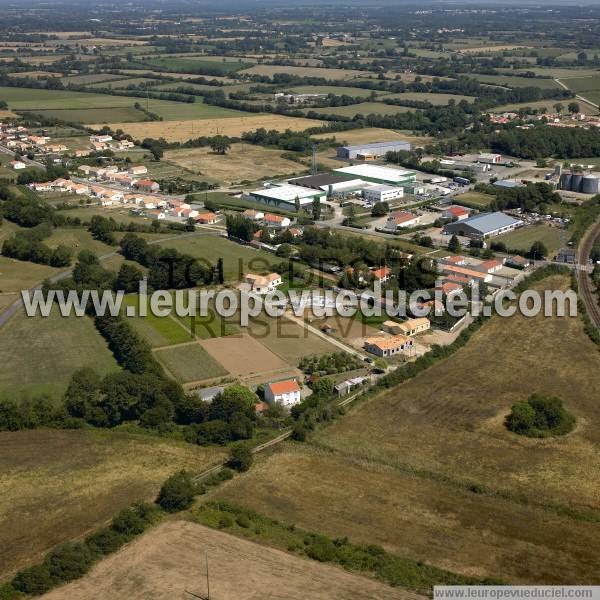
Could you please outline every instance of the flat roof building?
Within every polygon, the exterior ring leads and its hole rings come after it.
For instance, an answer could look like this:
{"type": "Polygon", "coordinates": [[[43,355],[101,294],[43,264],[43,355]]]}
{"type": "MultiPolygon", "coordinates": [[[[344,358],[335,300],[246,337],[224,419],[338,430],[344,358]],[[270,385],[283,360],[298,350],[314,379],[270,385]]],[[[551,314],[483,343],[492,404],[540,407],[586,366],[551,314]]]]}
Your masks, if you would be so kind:
{"type": "Polygon", "coordinates": [[[401,150],[410,151],[412,146],[409,142],[401,140],[369,143],[359,145],[342,146],[337,149],[337,157],[349,160],[356,159],[360,157],[365,158],[370,157],[375,158],[383,156],[388,152],[392,151],[396,152],[401,150]]]}
{"type": "Polygon", "coordinates": [[[296,185],[321,191],[328,191],[329,187],[332,186],[332,191],[336,191],[365,183],[360,180],[350,175],[332,174],[319,174],[319,175],[300,177],[289,180],[289,184],[296,185]]]}
{"type": "Polygon", "coordinates": [[[364,180],[380,184],[396,184],[394,185],[414,184],[416,180],[416,172],[382,166],[366,164],[361,164],[335,169],[336,173],[352,175],[364,180]]]}
{"type": "Polygon", "coordinates": [[[401,187],[393,186],[382,184],[377,184],[372,186],[368,187],[363,190],[363,196],[366,200],[374,203],[379,202],[388,202],[395,199],[402,198],[404,194],[404,189],[401,187]]]}
{"type": "Polygon", "coordinates": [[[449,223],[444,226],[444,233],[450,234],[454,234],[475,239],[481,239],[498,235],[509,232],[522,225],[522,221],[500,212],[493,213],[482,213],[466,219],[452,223],[449,223]]]}

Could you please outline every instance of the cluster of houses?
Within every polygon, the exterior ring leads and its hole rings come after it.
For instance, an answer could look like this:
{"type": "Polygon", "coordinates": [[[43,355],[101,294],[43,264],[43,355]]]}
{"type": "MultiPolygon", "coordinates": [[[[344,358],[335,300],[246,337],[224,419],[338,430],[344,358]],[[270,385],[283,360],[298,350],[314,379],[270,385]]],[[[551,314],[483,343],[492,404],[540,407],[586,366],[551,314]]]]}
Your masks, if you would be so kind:
{"type": "Polygon", "coordinates": [[[147,167],[140,165],[130,167],[126,170],[120,170],[116,165],[100,166],[84,165],[78,166],[78,171],[92,181],[106,181],[114,183],[126,188],[134,188],[139,191],[147,193],[156,193],[160,191],[160,185],[156,182],[147,178],[143,177],[148,172],[147,167]]]}
{"type": "Polygon", "coordinates": [[[98,135],[93,135],[89,137],[92,151],[99,152],[105,150],[122,151],[132,149],[135,144],[131,141],[126,139],[122,140],[115,140],[112,136],[105,134],[98,135]]]}

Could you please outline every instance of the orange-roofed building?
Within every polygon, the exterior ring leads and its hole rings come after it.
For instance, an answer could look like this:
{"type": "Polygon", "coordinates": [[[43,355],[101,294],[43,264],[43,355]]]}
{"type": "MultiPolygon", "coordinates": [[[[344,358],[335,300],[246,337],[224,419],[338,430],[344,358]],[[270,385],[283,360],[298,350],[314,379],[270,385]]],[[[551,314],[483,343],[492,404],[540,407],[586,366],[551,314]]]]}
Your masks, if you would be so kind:
{"type": "Polygon", "coordinates": [[[298,383],[295,379],[289,379],[281,381],[269,383],[265,385],[264,392],[265,399],[267,403],[271,404],[275,402],[283,404],[285,406],[292,406],[301,402],[301,389],[298,383]]]}
{"type": "Polygon", "coordinates": [[[373,277],[378,280],[382,283],[386,283],[391,277],[391,270],[388,266],[384,266],[379,268],[372,271],[373,277]]]}
{"type": "Polygon", "coordinates": [[[414,346],[413,340],[403,335],[396,335],[389,337],[376,337],[366,338],[364,341],[364,347],[366,351],[381,357],[388,357],[396,355],[402,352],[411,350],[414,346]]]}
{"type": "Polygon", "coordinates": [[[197,214],[194,218],[198,223],[203,224],[213,224],[217,222],[217,214],[210,212],[202,213],[197,214]]]}

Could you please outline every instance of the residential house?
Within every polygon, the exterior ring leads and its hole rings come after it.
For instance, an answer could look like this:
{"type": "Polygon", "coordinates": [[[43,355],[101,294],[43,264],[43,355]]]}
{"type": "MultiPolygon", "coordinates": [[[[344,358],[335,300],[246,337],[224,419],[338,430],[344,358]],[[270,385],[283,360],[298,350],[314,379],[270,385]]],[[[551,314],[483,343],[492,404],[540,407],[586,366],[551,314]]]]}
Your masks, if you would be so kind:
{"type": "Polygon", "coordinates": [[[298,383],[295,379],[282,380],[284,381],[267,383],[264,388],[264,394],[265,400],[268,404],[279,403],[287,407],[292,406],[301,402],[301,389],[298,383]]]}
{"type": "Polygon", "coordinates": [[[159,220],[162,220],[166,218],[166,217],[163,211],[159,210],[147,210],[147,215],[151,218],[159,220]]]}
{"type": "Polygon", "coordinates": [[[133,176],[143,175],[147,173],[148,171],[147,167],[143,165],[139,165],[128,168],[128,173],[133,176]]]}
{"type": "Polygon", "coordinates": [[[105,144],[113,140],[112,136],[106,134],[102,134],[100,135],[93,135],[89,138],[91,143],[103,143],[105,144]]]}
{"type": "Polygon", "coordinates": [[[280,285],[282,284],[282,276],[276,273],[270,273],[264,276],[251,273],[249,273],[244,276],[244,282],[250,285],[250,291],[259,294],[264,295],[276,289],[280,285]]]}
{"type": "Polygon", "coordinates": [[[398,334],[390,337],[372,337],[364,339],[364,347],[366,351],[381,357],[389,357],[412,350],[414,346],[413,340],[403,335],[398,334]]]}
{"type": "Polygon", "coordinates": [[[442,272],[448,276],[454,275],[461,278],[465,278],[469,281],[473,280],[476,281],[481,281],[486,283],[492,281],[492,276],[488,272],[484,272],[470,268],[459,266],[442,264],[441,267],[442,272]]]}
{"type": "Polygon", "coordinates": [[[217,222],[218,218],[216,214],[211,212],[207,212],[203,213],[199,213],[194,217],[196,221],[201,224],[213,224],[217,222]]]}
{"type": "Polygon", "coordinates": [[[469,217],[470,213],[469,209],[465,208],[465,207],[453,205],[444,209],[442,213],[442,218],[446,219],[450,219],[459,221],[465,219],[469,217]]]}
{"type": "Polygon", "coordinates": [[[518,255],[507,257],[506,262],[507,266],[515,267],[521,269],[526,269],[531,265],[531,261],[528,259],[518,255]]]}
{"type": "Polygon", "coordinates": [[[414,227],[420,223],[420,217],[409,212],[400,211],[402,212],[391,213],[387,220],[384,228],[393,231],[404,228],[414,227]]]}
{"type": "Polygon", "coordinates": [[[10,162],[11,167],[15,170],[22,170],[26,168],[28,166],[23,162],[18,160],[14,160],[10,162]]]}
{"type": "Polygon", "coordinates": [[[161,189],[158,183],[154,181],[146,179],[141,179],[134,182],[134,186],[141,191],[152,193],[156,193],[161,189]]]}
{"type": "Polygon", "coordinates": [[[379,280],[383,284],[390,280],[391,276],[391,270],[388,266],[384,266],[373,270],[371,272],[375,280],[379,280]]]}
{"type": "Polygon", "coordinates": [[[418,318],[409,319],[399,324],[401,333],[408,336],[413,336],[426,331],[430,329],[431,325],[429,319],[425,317],[418,318]]]}
{"type": "Polygon", "coordinates": [[[246,209],[242,214],[244,217],[254,221],[258,221],[263,220],[265,216],[264,212],[259,211],[251,209],[246,209]]]}
{"type": "Polygon", "coordinates": [[[264,216],[263,221],[266,226],[276,228],[285,228],[290,226],[291,220],[287,217],[270,213],[266,213],[264,216]]]}
{"type": "Polygon", "coordinates": [[[487,273],[491,274],[495,273],[499,271],[503,268],[503,262],[499,260],[487,260],[473,267],[475,269],[487,273]]]}
{"type": "Polygon", "coordinates": [[[52,187],[50,182],[38,182],[36,183],[32,183],[28,186],[32,189],[37,192],[46,192],[51,191],[52,187]]]}

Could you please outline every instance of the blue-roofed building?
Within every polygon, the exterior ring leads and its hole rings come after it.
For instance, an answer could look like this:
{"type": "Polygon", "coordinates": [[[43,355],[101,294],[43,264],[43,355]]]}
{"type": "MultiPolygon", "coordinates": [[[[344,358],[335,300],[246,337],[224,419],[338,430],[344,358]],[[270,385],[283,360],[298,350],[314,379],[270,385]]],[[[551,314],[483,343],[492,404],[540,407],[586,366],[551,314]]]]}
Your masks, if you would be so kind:
{"type": "Polygon", "coordinates": [[[509,232],[522,225],[523,222],[501,212],[496,212],[492,213],[482,213],[460,221],[446,224],[443,231],[447,234],[454,234],[474,239],[482,239],[503,234],[509,232]]]}

